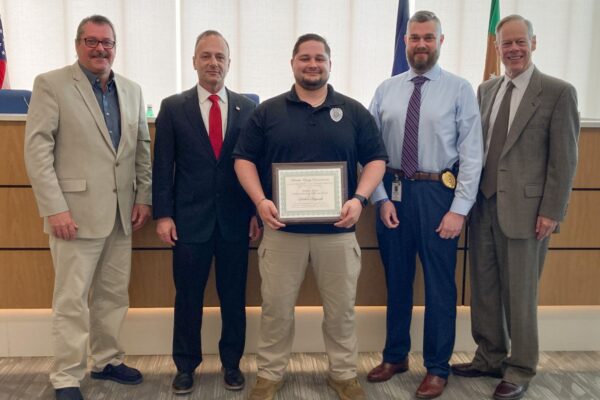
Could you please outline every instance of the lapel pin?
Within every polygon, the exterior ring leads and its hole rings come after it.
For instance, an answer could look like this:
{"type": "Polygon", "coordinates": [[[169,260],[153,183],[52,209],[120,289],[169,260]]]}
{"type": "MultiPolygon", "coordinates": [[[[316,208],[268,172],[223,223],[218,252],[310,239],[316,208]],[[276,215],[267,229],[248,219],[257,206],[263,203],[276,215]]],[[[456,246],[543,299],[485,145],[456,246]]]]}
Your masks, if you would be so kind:
{"type": "Polygon", "coordinates": [[[236,111],[240,111],[240,107],[239,106],[235,106],[236,111]]]}

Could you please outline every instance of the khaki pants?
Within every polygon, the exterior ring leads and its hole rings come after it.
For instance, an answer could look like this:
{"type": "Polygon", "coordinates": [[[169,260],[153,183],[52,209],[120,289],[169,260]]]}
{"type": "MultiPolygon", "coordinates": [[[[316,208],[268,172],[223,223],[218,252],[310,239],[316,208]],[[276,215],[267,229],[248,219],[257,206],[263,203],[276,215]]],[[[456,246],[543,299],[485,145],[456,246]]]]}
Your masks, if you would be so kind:
{"type": "Polygon", "coordinates": [[[262,281],[261,292],[263,300],[260,333],[257,355],[258,376],[272,380],[281,380],[289,361],[294,335],[294,309],[300,287],[303,281],[309,259],[312,265],[323,304],[324,316],[322,328],[331,377],[335,379],[349,379],[356,376],[357,349],[357,340],[355,332],[355,314],[354,310],[357,282],[361,267],[360,250],[354,233],[330,234],[300,234],[275,231],[265,226],[264,237],[258,251],[259,257],[259,268],[262,281]]]}
{"type": "Polygon", "coordinates": [[[108,364],[117,365],[123,363],[124,353],[118,342],[119,333],[129,305],[128,293],[131,265],[131,235],[125,235],[117,218],[112,232],[107,238],[95,239],[78,239],[67,241],[50,236],[50,248],[53,260],[55,276],[53,303],[52,339],[55,358],[49,381],[56,388],[79,386],[85,375],[87,362],[88,335],[91,350],[93,369],[97,371],[101,370],[108,364]]]}

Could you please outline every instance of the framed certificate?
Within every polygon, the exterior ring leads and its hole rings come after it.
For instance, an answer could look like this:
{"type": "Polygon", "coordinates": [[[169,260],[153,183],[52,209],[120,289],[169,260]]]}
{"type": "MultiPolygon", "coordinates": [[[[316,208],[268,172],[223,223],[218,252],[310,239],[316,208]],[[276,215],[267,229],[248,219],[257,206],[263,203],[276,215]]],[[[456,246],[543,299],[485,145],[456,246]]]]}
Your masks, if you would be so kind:
{"type": "Polygon", "coordinates": [[[346,161],[342,162],[277,163],[272,163],[273,187],[273,200],[279,212],[279,220],[284,223],[298,224],[307,223],[332,223],[339,220],[342,207],[347,198],[346,161]]]}

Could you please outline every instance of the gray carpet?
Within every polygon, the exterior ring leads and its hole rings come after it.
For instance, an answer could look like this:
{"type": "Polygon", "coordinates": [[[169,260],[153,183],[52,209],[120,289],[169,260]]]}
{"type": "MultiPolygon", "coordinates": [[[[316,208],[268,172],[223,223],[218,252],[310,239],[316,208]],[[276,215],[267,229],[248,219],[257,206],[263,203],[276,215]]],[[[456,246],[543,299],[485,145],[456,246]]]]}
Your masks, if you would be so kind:
{"type": "MultiPolygon", "coordinates": [[[[111,382],[91,380],[88,375],[82,384],[82,391],[87,400],[155,400],[191,400],[226,399],[237,400],[246,399],[249,390],[255,379],[256,368],[254,354],[244,357],[241,367],[246,373],[248,384],[244,390],[239,392],[226,391],[222,384],[221,366],[217,356],[206,356],[196,375],[195,391],[189,396],[176,396],[171,394],[170,387],[175,369],[169,356],[129,356],[125,362],[143,371],[145,379],[140,386],[125,386],[111,382]]],[[[600,400],[600,352],[546,352],[541,354],[538,374],[530,386],[525,399],[552,400],[600,400]]],[[[51,358],[0,358],[0,400],[11,400],[54,399],[54,392],[48,381],[47,373],[51,363],[51,358]]],[[[338,397],[326,385],[327,357],[323,354],[302,354],[293,354],[285,380],[285,385],[277,395],[276,400],[290,399],[317,400],[334,400],[338,397]]],[[[411,354],[409,372],[396,376],[386,383],[372,384],[365,381],[367,372],[380,362],[380,353],[361,353],[359,359],[359,377],[370,400],[397,399],[414,399],[414,393],[425,372],[420,353],[411,354]]],[[[480,378],[474,379],[451,377],[448,386],[439,400],[490,399],[498,379],[480,378]]],[[[451,362],[465,362],[470,360],[472,353],[455,353],[451,362]]]]}

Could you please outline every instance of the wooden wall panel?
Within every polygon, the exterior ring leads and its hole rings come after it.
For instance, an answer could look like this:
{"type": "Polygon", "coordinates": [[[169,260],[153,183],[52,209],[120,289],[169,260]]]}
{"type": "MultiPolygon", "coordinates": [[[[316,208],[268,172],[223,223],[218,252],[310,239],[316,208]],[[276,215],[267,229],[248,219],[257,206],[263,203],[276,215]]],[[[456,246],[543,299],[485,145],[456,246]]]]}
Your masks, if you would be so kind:
{"type": "Polygon", "coordinates": [[[0,309],[9,308],[51,308],[54,274],[50,252],[44,249],[43,251],[0,251],[0,309]]]}
{"type": "Polygon", "coordinates": [[[160,241],[157,236],[155,231],[156,227],[156,222],[151,219],[143,226],[140,230],[133,233],[133,248],[170,248],[170,245],[165,244],[160,241]]]}
{"type": "Polygon", "coordinates": [[[24,154],[24,133],[25,121],[0,121],[0,185],[29,185],[29,181],[26,173],[23,154],[24,154]]]}
{"type": "MultiPolygon", "coordinates": [[[[540,284],[539,305],[545,306],[556,305],[600,305],[600,290],[598,290],[598,282],[600,282],[600,250],[549,250],[547,254],[540,284]]],[[[470,305],[471,284],[467,265],[467,277],[465,287],[465,305],[470,305]]]]}
{"type": "Polygon", "coordinates": [[[571,195],[566,217],[560,228],[560,232],[551,236],[549,247],[586,248],[596,248],[600,249],[600,214],[598,211],[600,208],[600,190],[598,191],[573,191],[571,195]]]}
{"type": "Polygon", "coordinates": [[[172,307],[174,303],[174,298],[175,292],[172,274],[172,252],[168,250],[134,250],[132,260],[132,268],[130,288],[130,307],[172,307]]]}
{"type": "Polygon", "coordinates": [[[43,233],[43,219],[39,216],[37,207],[33,193],[31,188],[22,188],[0,187],[0,224],[3,228],[0,231],[0,248],[48,248],[48,236],[43,233]]]}
{"type": "Polygon", "coordinates": [[[539,305],[600,305],[600,291],[598,287],[600,280],[600,249],[598,250],[549,250],[540,284],[539,305]]]}
{"type": "Polygon", "coordinates": [[[369,206],[363,210],[360,218],[356,228],[357,239],[361,247],[376,248],[378,247],[378,242],[376,234],[375,225],[375,219],[377,216],[377,209],[375,205],[369,204],[369,206]]]}
{"type": "Polygon", "coordinates": [[[589,188],[600,189],[600,128],[583,128],[581,134],[579,144],[579,160],[573,188],[589,188]]]}
{"type": "MultiPolygon", "coordinates": [[[[33,251],[0,251],[0,308],[51,308],[54,275],[49,250],[33,251]]],[[[130,289],[130,307],[173,307],[175,293],[172,276],[172,258],[170,250],[133,250],[132,271],[130,289]]],[[[380,306],[386,304],[385,278],[377,250],[363,250],[362,268],[357,291],[357,305],[366,306],[380,306]]],[[[260,306],[261,302],[259,275],[256,250],[250,250],[247,290],[247,306],[260,306]]],[[[321,305],[321,300],[310,264],[306,272],[306,277],[299,293],[297,304],[303,306],[321,305]]],[[[218,306],[219,303],[212,269],[205,292],[205,306],[218,306]]],[[[423,275],[419,264],[414,285],[415,305],[424,305],[423,275]]],[[[460,299],[462,280],[462,267],[457,267],[456,280],[460,299]]],[[[462,261],[462,251],[459,251],[459,265],[462,261]]]]}
{"type": "MultiPolygon", "coordinates": [[[[53,271],[48,248],[48,238],[42,231],[42,223],[30,188],[24,186],[29,184],[24,167],[23,152],[24,121],[0,121],[0,224],[3,228],[0,234],[0,308],[46,308],[51,306],[53,271]]],[[[550,251],[542,281],[541,304],[566,304],[571,305],[600,304],[599,292],[593,285],[600,277],[600,217],[596,210],[600,201],[600,128],[584,128],[581,135],[579,164],[567,217],[561,228],[561,233],[552,236],[550,246],[561,250],[550,251]]],[[[171,251],[156,238],[154,222],[150,222],[140,231],[135,233],[133,240],[134,251],[130,292],[132,307],[159,307],[172,306],[174,297],[171,269],[171,251]]],[[[384,305],[386,301],[384,275],[379,256],[375,227],[376,208],[370,205],[364,212],[357,228],[357,236],[363,250],[363,266],[357,293],[357,305],[384,305]]],[[[260,305],[260,279],[258,271],[256,252],[257,243],[251,244],[247,294],[247,305],[260,305]]],[[[312,272],[308,267],[306,280],[299,293],[298,305],[319,305],[320,300],[312,272]]],[[[207,286],[205,302],[207,306],[219,305],[212,273],[207,286]]],[[[423,276],[418,267],[415,282],[415,305],[423,305],[423,276]]],[[[459,290],[458,299],[460,304],[462,295],[462,259],[465,251],[459,250],[456,277],[459,290]]],[[[466,278],[465,296],[468,305],[469,290],[466,278]]],[[[150,123],[150,137],[154,138],[155,126],[150,123]]],[[[458,245],[464,247],[464,233],[458,245]]]]}

